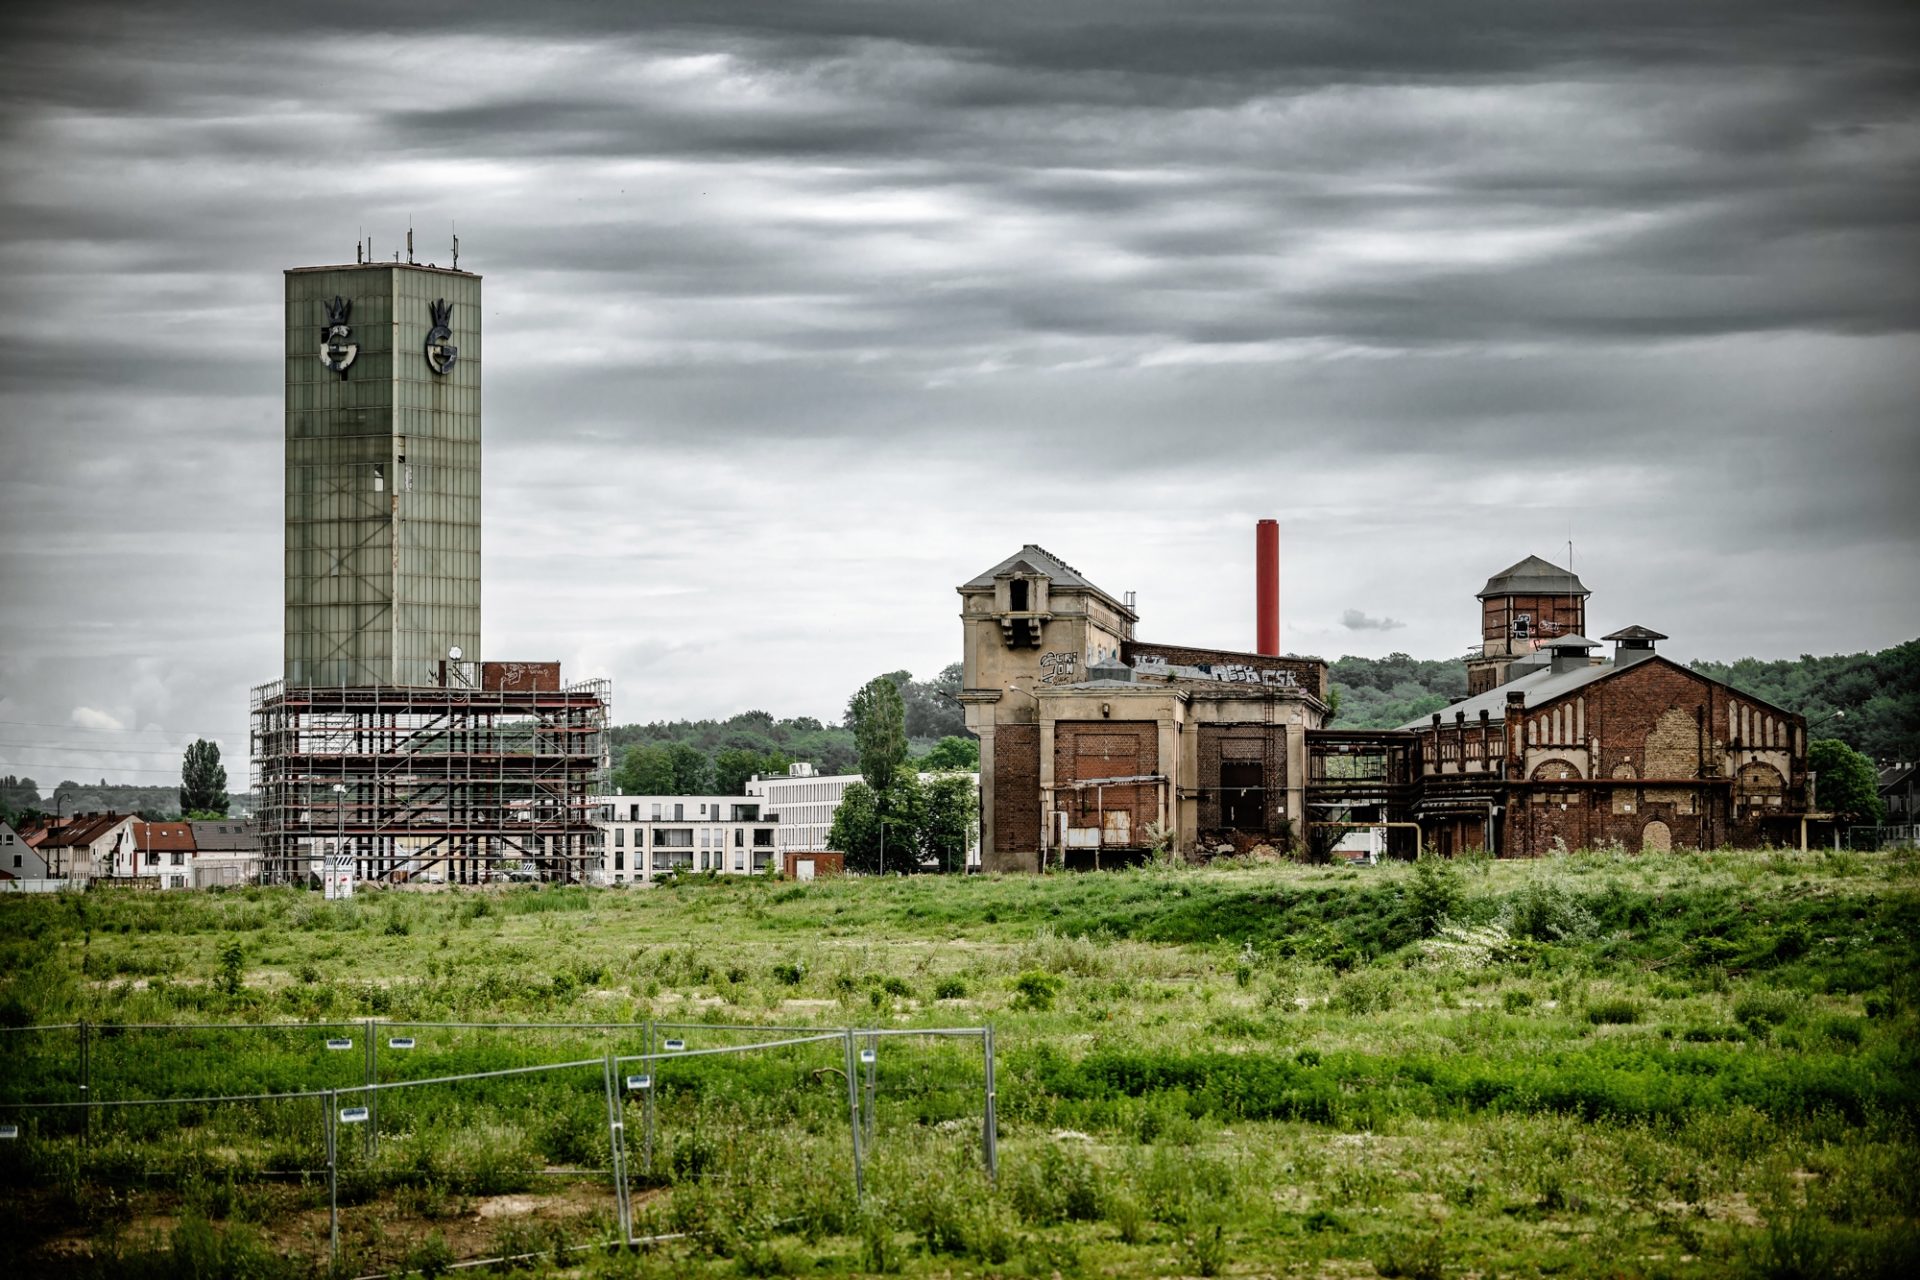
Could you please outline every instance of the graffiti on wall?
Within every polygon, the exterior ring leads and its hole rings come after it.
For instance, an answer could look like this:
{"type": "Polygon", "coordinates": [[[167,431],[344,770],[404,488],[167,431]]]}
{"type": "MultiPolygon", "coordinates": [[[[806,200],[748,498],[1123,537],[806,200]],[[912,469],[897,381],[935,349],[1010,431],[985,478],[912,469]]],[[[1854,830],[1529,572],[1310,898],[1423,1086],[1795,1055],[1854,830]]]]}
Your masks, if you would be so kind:
{"type": "Polygon", "coordinates": [[[1043,653],[1040,657],[1040,684],[1049,686],[1070,684],[1075,680],[1079,655],[1071,652],[1059,651],[1043,653]]]}

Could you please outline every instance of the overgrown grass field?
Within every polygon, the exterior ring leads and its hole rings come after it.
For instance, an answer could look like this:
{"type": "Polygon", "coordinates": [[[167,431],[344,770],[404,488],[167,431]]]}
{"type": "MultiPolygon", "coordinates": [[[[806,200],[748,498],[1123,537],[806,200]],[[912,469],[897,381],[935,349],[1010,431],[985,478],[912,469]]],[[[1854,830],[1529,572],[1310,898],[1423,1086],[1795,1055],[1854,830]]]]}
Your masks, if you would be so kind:
{"type": "MultiPolygon", "coordinates": [[[[341,1274],[438,1273],[456,1259],[523,1253],[516,1269],[585,1274],[1882,1276],[1920,1274],[1920,861],[1911,854],[1720,853],[1371,867],[1223,866],[1084,875],[779,882],[700,878],[651,890],[380,891],[335,904],[289,890],[0,899],[0,1102],[72,1101],[82,1080],[80,1029],[24,1030],[87,1021],[84,1080],[99,1101],[349,1088],[361,1082],[367,1023],[626,1023],[606,1029],[376,1026],[386,1081],[576,1060],[582,1068],[385,1093],[375,1125],[341,1128],[341,1274]],[[996,1028],[999,1180],[981,1173],[982,1057],[977,1041],[883,1041],[863,1199],[854,1197],[843,1050],[839,1042],[661,1067],[651,1173],[641,1166],[641,1104],[624,1101],[636,1235],[675,1237],[634,1253],[573,1248],[614,1235],[602,1054],[640,1052],[645,1019],[690,1022],[689,1049],[755,1039],[716,1024],[996,1028]],[[181,1024],[332,1023],[249,1031],[181,1024]]],[[[30,1274],[268,1276],[327,1270],[324,1098],[114,1109],[4,1110],[21,1135],[0,1145],[0,1176],[16,1209],[0,1249],[30,1274]]]]}

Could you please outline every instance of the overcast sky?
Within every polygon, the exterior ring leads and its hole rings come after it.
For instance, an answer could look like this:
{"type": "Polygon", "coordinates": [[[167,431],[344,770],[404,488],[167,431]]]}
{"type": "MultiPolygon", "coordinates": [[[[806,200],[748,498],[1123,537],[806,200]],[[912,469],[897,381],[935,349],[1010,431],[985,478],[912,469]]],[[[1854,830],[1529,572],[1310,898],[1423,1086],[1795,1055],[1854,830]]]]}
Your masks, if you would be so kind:
{"type": "Polygon", "coordinates": [[[175,782],[183,743],[213,736],[243,787],[247,690],[281,669],[282,268],[350,260],[359,233],[387,258],[414,226],[420,260],[447,264],[452,223],[486,296],[484,653],[611,677],[620,722],[765,711],[837,719],[852,688],[888,668],[930,674],[959,656],[956,585],[1032,540],[1141,605],[1143,638],[1251,648],[1253,522],[1282,522],[1284,645],[1296,653],[1455,656],[1477,640],[1476,589],[1527,553],[1563,562],[1570,539],[1596,634],[1635,622],[1669,633],[1674,657],[1786,656],[1877,648],[1920,635],[1920,6],[1834,3],[1034,3],[472,3],[456,5],[56,4],[12,14],[0,53],[1,330],[0,772],[175,782]]]}

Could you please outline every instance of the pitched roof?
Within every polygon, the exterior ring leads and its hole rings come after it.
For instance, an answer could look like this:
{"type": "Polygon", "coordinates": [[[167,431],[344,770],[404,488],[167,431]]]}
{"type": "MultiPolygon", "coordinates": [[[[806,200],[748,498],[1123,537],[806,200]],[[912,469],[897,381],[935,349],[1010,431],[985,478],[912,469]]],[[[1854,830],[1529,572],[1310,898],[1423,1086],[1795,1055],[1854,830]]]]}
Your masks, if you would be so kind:
{"type": "Polygon", "coordinates": [[[262,850],[262,842],[258,827],[249,822],[233,819],[219,820],[194,820],[190,822],[198,852],[205,853],[227,852],[256,853],[262,850]]]}
{"type": "Polygon", "coordinates": [[[1649,640],[1656,641],[1669,639],[1666,635],[1636,624],[1618,630],[1602,637],[1603,641],[1616,642],[1630,640],[1649,640]]]}
{"type": "MultiPolygon", "coordinates": [[[[1508,693],[1524,692],[1527,706],[1534,707],[1617,672],[1634,668],[1608,665],[1584,666],[1571,671],[1555,672],[1548,668],[1515,678],[1493,689],[1452,704],[1440,713],[1443,723],[1451,722],[1457,713],[1464,712],[1468,721],[1477,721],[1480,711],[1486,710],[1491,720],[1504,721],[1508,693]]],[[[1416,730],[1431,725],[1431,715],[1399,726],[1403,729],[1416,730]]],[[[1644,660],[1650,662],[1658,661],[1658,657],[1644,660]]]]}
{"type": "Polygon", "coordinates": [[[998,578],[1019,573],[1036,573],[1045,575],[1057,584],[1101,590],[1056,556],[1035,544],[1026,544],[1018,552],[964,584],[963,588],[991,588],[998,578]]]}
{"type": "Polygon", "coordinates": [[[35,844],[35,848],[70,848],[90,845],[122,824],[133,821],[132,815],[108,813],[76,815],[64,824],[49,831],[45,838],[35,844]]]}
{"type": "Polygon", "coordinates": [[[1537,556],[1530,555],[1492,577],[1477,595],[1478,599],[1502,595],[1590,595],[1576,575],[1537,556]]]}
{"type": "Polygon", "coordinates": [[[196,852],[195,836],[191,825],[185,822],[153,823],[143,821],[135,824],[134,830],[136,845],[141,851],[170,852],[196,852]]]}

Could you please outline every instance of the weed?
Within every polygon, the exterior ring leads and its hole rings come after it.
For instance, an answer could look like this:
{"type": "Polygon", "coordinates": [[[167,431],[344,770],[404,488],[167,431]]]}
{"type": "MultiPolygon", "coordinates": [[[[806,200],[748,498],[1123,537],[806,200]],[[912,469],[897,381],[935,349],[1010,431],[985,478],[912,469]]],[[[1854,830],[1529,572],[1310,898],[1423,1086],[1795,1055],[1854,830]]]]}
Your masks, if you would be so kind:
{"type": "Polygon", "coordinates": [[[1040,1012],[1052,1008],[1055,997],[1063,985],[1060,978],[1044,972],[1029,970],[1018,975],[1012,985],[1015,994],[1014,1007],[1040,1012]]]}
{"type": "Polygon", "coordinates": [[[1440,1231],[1437,1227],[1431,1231],[1411,1233],[1390,1238],[1372,1258],[1375,1269],[1382,1277],[1404,1277],[1408,1280],[1441,1280],[1445,1273],[1445,1249],[1440,1231]]]}
{"type": "Polygon", "coordinates": [[[1635,1001],[1622,997],[1601,999],[1587,1006],[1586,1015],[1588,1022],[1597,1025],[1624,1025],[1639,1022],[1641,1015],[1641,1008],[1635,1001]]]}

